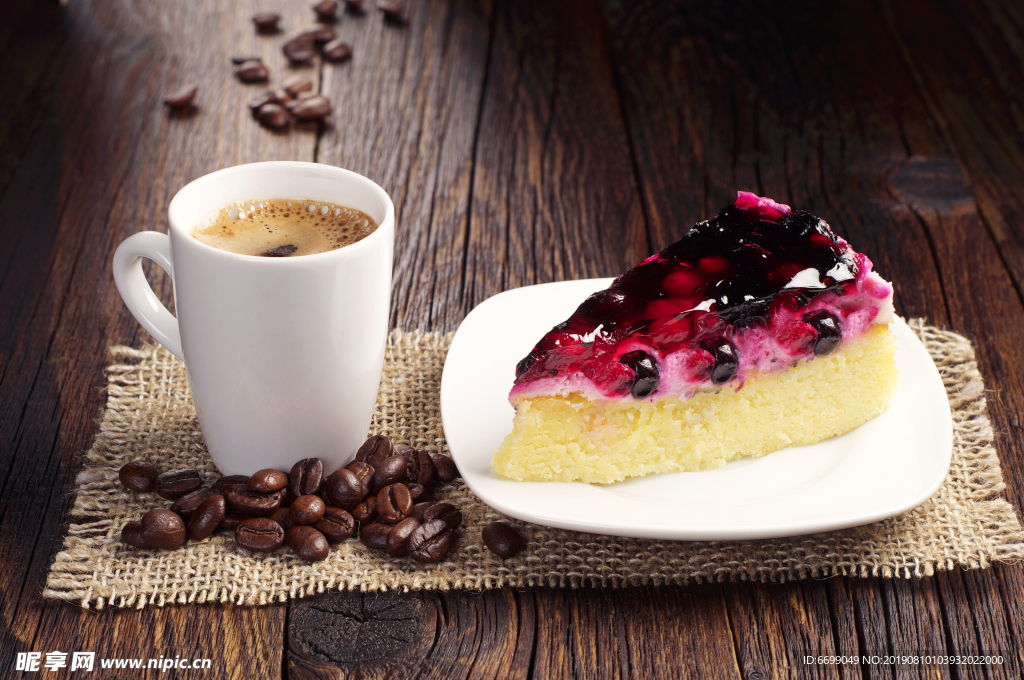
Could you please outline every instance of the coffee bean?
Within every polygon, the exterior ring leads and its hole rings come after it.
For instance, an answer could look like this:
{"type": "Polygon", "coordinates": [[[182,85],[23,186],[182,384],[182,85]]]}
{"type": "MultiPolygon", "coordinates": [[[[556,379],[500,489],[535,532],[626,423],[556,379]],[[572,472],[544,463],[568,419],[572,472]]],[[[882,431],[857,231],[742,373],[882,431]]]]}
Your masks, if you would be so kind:
{"type": "Polygon", "coordinates": [[[341,39],[335,39],[324,45],[322,49],[322,54],[325,59],[332,62],[342,62],[352,57],[352,47],[341,39]]]}
{"type": "Polygon", "coordinates": [[[225,518],[226,512],[226,502],[223,496],[219,494],[212,494],[203,500],[191,515],[187,525],[187,535],[194,540],[202,540],[208,537],[215,531],[225,518]]]}
{"type": "Polygon", "coordinates": [[[290,507],[290,515],[295,524],[300,525],[311,525],[317,523],[323,516],[327,507],[322,500],[318,496],[310,494],[299,497],[290,507]]]}
{"type": "Polygon", "coordinates": [[[296,100],[290,108],[292,115],[300,121],[308,121],[319,120],[330,114],[331,110],[331,105],[329,100],[320,94],[312,97],[296,100]]]}
{"type": "Polygon", "coordinates": [[[198,471],[193,469],[167,471],[155,477],[155,490],[158,495],[168,500],[175,500],[191,492],[196,490],[202,486],[202,479],[198,471]]]}
{"type": "Polygon", "coordinates": [[[234,532],[242,521],[251,518],[251,516],[229,511],[225,513],[225,517],[221,522],[218,527],[219,530],[234,532]]]}
{"type": "Polygon", "coordinates": [[[231,63],[236,66],[249,61],[261,61],[261,56],[231,56],[231,63]]]}
{"type": "Polygon", "coordinates": [[[282,51],[289,60],[294,63],[302,63],[308,61],[314,57],[316,53],[316,47],[314,42],[311,38],[297,37],[286,42],[282,47],[282,51]]]}
{"type": "Polygon", "coordinates": [[[187,538],[185,525],[182,519],[175,513],[169,510],[160,508],[151,510],[144,515],[141,521],[142,528],[141,537],[149,547],[163,549],[175,549],[184,544],[187,538]]]}
{"type": "Polygon", "coordinates": [[[384,487],[377,495],[377,512],[380,518],[387,524],[396,524],[407,517],[411,516],[413,503],[410,492],[404,484],[397,483],[384,487]]]}
{"type": "Polygon", "coordinates": [[[403,446],[400,449],[396,448],[396,455],[400,455],[406,460],[408,471],[407,475],[409,483],[415,483],[428,487],[433,484],[434,476],[434,465],[428,454],[424,451],[418,450],[403,446]]]}
{"type": "Polygon", "coordinates": [[[361,503],[351,510],[352,516],[362,524],[367,524],[371,522],[377,517],[376,500],[376,496],[370,495],[364,499],[361,503]]]}
{"type": "Polygon", "coordinates": [[[424,524],[437,519],[445,520],[452,529],[457,529],[463,521],[463,517],[460,511],[453,505],[449,503],[438,503],[433,505],[424,512],[423,519],[424,524]]]}
{"type": "Polygon", "coordinates": [[[216,493],[210,489],[200,488],[174,501],[169,509],[187,520],[192,514],[206,499],[216,493]]]}
{"type": "Polygon", "coordinates": [[[430,500],[430,488],[419,484],[407,484],[414,504],[430,500]]]}
{"type": "Polygon", "coordinates": [[[279,524],[265,517],[254,517],[241,522],[235,532],[235,540],[238,545],[252,551],[268,553],[278,548],[284,543],[285,531],[279,524]]]}
{"type": "Polygon", "coordinates": [[[259,110],[266,104],[278,104],[283,106],[292,100],[292,96],[283,90],[269,90],[250,101],[248,105],[254,116],[258,116],[259,110]]]}
{"type": "Polygon", "coordinates": [[[428,453],[435,467],[435,477],[437,481],[444,483],[449,483],[459,476],[458,470],[453,460],[449,457],[441,454],[428,453]]]}
{"type": "Polygon", "coordinates": [[[422,524],[414,517],[408,517],[394,526],[389,533],[387,539],[386,549],[389,555],[393,557],[401,557],[408,554],[408,538],[422,524]]]}
{"type": "Polygon", "coordinates": [[[377,7],[383,14],[386,21],[394,23],[401,23],[403,20],[402,14],[403,8],[401,4],[397,2],[393,2],[389,0],[378,0],[377,7]]]}
{"type": "Polygon", "coordinates": [[[377,522],[369,524],[363,526],[360,532],[360,541],[369,548],[379,550],[386,550],[387,546],[387,538],[392,528],[390,525],[377,522]]]}
{"type": "Polygon", "coordinates": [[[156,478],[160,475],[159,471],[155,466],[143,461],[132,461],[121,467],[119,471],[119,480],[124,487],[132,491],[139,492],[148,492],[154,490],[156,478]]]}
{"type": "Polygon", "coordinates": [[[252,16],[252,20],[258,32],[267,33],[277,32],[280,19],[280,14],[267,12],[268,13],[259,13],[252,16]]]}
{"type": "Polygon", "coordinates": [[[322,45],[335,39],[336,35],[335,30],[328,26],[321,26],[304,31],[297,36],[296,39],[311,40],[317,45],[322,45]]]}
{"type": "Polygon", "coordinates": [[[420,521],[421,525],[423,523],[425,511],[435,504],[431,501],[417,502],[413,508],[413,516],[420,521]]]}
{"type": "Polygon", "coordinates": [[[355,531],[355,520],[353,516],[343,509],[330,507],[326,509],[322,519],[314,525],[331,543],[335,543],[343,541],[352,536],[355,531]]]}
{"type": "Polygon", "coordinates": [[[260,61],[253,60],[238,65],[235,70],[235,74],[239,80],[245,83],[253,83],[266,82],[269,77],[269,72],[265,65],[260,61]]]}
{"type": "Polygon", "coordinates": [[[305,76],[300,75],[296,75],[288,78],[284,81],[283,86],[286,91],[293,96],[297,96],[299,94],[313,89],[313,83],[311,79],[305,76]]]}
{"type": "Polygon", "coordinates": [[[346,467],[353,473],[363,489],[364,496],[371,492],[372,480],[376,472],[374,467],[364,462],[354,461],[346,467]]]}
{"type": "Polygon", "coordinates": [[[240,513],[252,516],[265,516],[269,515],[280,506],[283,494],[279,491],[268,494],[261,494],[245,490],[238,490],[232,489],[225,494],[226,501],[231,508],[240,513]]]}
{"type": "Polygon", "coordinates": [[[121,534],[121,541],[128,545],[139,548],[145,548],[149,547],[142,535],[143,526],[141,521],[130,522],[123,527],[121,534]]]}
{"type": "Polygon", "coordinates": [[[315,494],[321,489],[323,482],[323,464],[320,458],[308,458],[298,461],[292,468],[289,476],[291,492],[297,497],[310,494],[315,494]]]}
{"type": "MultiPolygon", "coordinates": [[[[256,116],[260,123],[271,130],[283,130],[291,126],[293,119],[292,115],[286,107],[273,103],[265,103],[257,112],[256,116]]],[[[297,246],[289,245],[275,248],[260,254],[265,257],[288,257],[297,250],[297,246]]]]}
{"type": "Polygon", "coordinates": [[[317,4],[313,8],[317,15],[319,21],[332,22],[336,20],[336,15],[338,8],[338,0],[322,0],[317,4]]]}
{"type": "Polygon", "coordinates": [[[212,485],[211,489],[216,492],[222,493],[233,488],[245,489],[248,481],[248,476],[242,475],[233,475],[231,476],[222,476],[212,485]]]}
{"type": "Polygon", "coordinates": [[[331,505],[347,510],[352,510],[362,501],[365,494],[363,483],[359,481],[354,473],[348,469],[342,468],[329,475],[324,483],[324,488],[331,505]]]}
{"type": "Polygon", "coordinates": [[[386,486],[396,483],[403,483],[407,481],[408,465],[406,459],[401,456],[396,455],[385,459],[379,467],[376,467],[370,488],[371,493],[377,493],[386,486]]]}
{"type": "Polygon", "coordinates": [[[286,532],[294,526],[295,524],[291,517],[290,508],[281,507],[275,510],[268,518],[278,523],[286,532]]]}
{"type": "Polygon", "coordinates": [[[523,550],[524,546],[523,540],[517,531],[507,523],[499,522],[493,522],[485,527],[482,532],[483,542],[490,551],[502,558],[511,558],[523,550]]]}
{"type": "Polygon", "coordinates": [[[247,485],[247,490],[256,493],[265,494],[275,492],[285,488],[288,484],[288,475],[282,471],[274,469],[263,469],[253,474],[249,479],[247,485]]]}
{"type": "Polygon", "coordinates": [[[448,554],[454,545],[458,537],[457,532],[451,528],[448,523],[439,519],[425,523],[411,533],[408,539],[408,550],[410,555],[419,562],[430,563],[438,562],[448,554]]]}
{"type": "Polygon", "coordinates": [[[325,560],[329,553],[329,546],[326,537],[314,527],[302,525],[294,527],[286,532],[286,541],[290,549],[303,560],[312,562],[325,560]]]}
{"type": "Polygon", "coordinates": [[[379,467],[385,459],[393,455],[393,445],[390,439],[384,435],[376,435],[367,439],[361,447],[357,451],[355,460],[367,463],[375,468],[379,467]]]}
{"type": "Polygon", "coordinates": [[[189,106],[192,102],[197,92],[197,87],[193,85],[187,85],[178,89],[165,97],[164,104],[172,108],[183,108],[189,106]]]}

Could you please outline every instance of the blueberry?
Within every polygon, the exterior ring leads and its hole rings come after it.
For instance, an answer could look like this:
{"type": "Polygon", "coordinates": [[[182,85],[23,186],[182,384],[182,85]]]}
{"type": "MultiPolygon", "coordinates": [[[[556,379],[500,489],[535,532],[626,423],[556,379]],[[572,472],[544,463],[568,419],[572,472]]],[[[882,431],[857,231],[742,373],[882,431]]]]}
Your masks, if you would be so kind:
{"type": "Polygon", "coordinates": [[[735,348],[730,341],[724,338],[718,338],[702,344],[701,348],[710,353],[714,358],[714,364],[710,373],[711,380],[715,384],[722,384],[732,379],[738,371],[739,365],[738,356],[735,348]]]}
{"type": "Polygon", "coordinates": [[[643,398],[648,396],[657,389],[659,382],[659,371],[656,363],[650,355],[642,351],[635,351],[623,355],[618,359],[621,363],[633,369],[635,376],[631,388],[631,392],[634,398],[643,398]]]}
{"type": "Polygon", "coordinates": [[[628,294],[624,291],[614,288],[598,292],[592,295],[584,301],[573,316],[578,316],[593,322],[614,325],[626,319],[632,310],[632,302],[628,294]]]}
{"type": "Polygon", "coordinates": [[[831,353],[840,344],[842,336],[841,327],[837,318],[829,312],[824,310],[820,310],[804,315],[803,321],[811,325],[817,331],[818,336],[814,343],[813,348],[815,354],[821,356],[831,353]]]}

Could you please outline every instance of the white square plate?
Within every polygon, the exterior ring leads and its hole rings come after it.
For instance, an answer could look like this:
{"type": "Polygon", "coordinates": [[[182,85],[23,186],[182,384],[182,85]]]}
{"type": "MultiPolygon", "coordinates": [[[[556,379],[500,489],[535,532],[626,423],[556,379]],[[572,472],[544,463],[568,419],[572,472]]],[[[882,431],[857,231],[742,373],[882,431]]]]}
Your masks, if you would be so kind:
{"type": "Polygon", "coordinates": [[[511,481],[491,470],[492,455],[511,429],[514,412],[507,399],[517,362],[529,352],[542,335],[569,316],[588,295],[609,285],[613,279],[592,279],[530,286],[503,292],[481,303],[463,321],[450,347],[443,373],[440,398],[444,432],[454,459],[469,488],[483,501],[504,514],[534,523],[573,530],[622,536],[678,540],[736,540],[790,536],[862,525],[912,509],[930,497],[945,480],[952,454],[952,424],[947,397],[937,369],[921,343],[902,319],[894,321],[900,382],[889,410],[845,435],[811,445],[784,449],[761,458],[733,461],[721,469],[652,475],[613,484],[511,481]]]}

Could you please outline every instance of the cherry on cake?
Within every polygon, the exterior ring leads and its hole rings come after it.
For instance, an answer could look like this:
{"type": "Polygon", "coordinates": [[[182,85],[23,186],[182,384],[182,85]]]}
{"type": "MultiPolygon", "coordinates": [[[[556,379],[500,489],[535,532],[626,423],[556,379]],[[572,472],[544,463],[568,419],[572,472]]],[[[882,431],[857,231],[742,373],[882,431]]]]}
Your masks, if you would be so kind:
{"type": "Polygon", "coordinates": [[[514,427],[491,462],[497,473],[516,480],[609,483],[647,474],[715,468],[737,458],[762,456],[788,446],[814,443],[847,432],[886,410],[897,382],[892,332],[892,286],[873,271],[871,261],[834,234],[824,219],[750,193],[740,191],[736,202],[693,227],[683,238],[617,278],[609,288],[589,296],[567,320],[553,328],[516,367],[516,379],[509,398],[515,409],[514,427]]]}

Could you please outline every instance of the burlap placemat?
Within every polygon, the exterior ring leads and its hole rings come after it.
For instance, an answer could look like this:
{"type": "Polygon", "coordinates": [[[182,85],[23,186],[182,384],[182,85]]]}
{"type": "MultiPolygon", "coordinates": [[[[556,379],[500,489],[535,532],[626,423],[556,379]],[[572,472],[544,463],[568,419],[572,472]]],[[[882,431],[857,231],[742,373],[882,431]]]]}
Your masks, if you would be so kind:
{"type": "MultiPolygon", "coordinates": [[[[48,574],[45,595],[99,610],[109,604],[120,607],[215,601],[259,605],[336,589],[480,589],[504,586],[617,586],[755,579],[764,581],[843,575],[922,576],[953,567],[979,568],[1024,557],[1024,536],[1014,510],[1001,495],[1004,485],[985,408],[984,386],[968,339],[915,321],[911,323],[938,366],[948,393],[954,422],[954,455],[947,480],[932,499],[913,511],[871,525],[843,531],[783,539],[739,542],[680,542],[633,539],[569,532],[511,520],[527,541],[527,549],[512,560],[500,560],[482,545],[481,527],[503,517],[479,501],[461,481],[439,488],[438,497],[456,504],[465,515],[462,541],[446,561],[432,566],[371,552],[353,538],[333,548],[327,561],[308,565],[284,549],[265,557],[238,549],[230,535],[220,534],[174,551],[139,550],[119,541],[121,527],[153,507],[170,505],[153,494],[130,494],[118,483],[118,468],[133,458],[161,461],[163,469],[191,467],[203,471],[211,483],[218,475],[209,459],[190,398],[183,364],[160,347],[110,349],[117,362],[108,367],[108,399],[99,433],[83,464],[67,537],[48,574]]],[[[441,372],[451,337],[437,334],[392,332],[372,432],[384,432],[401,442],[447,455],[438,402],[441,372]]]]}

